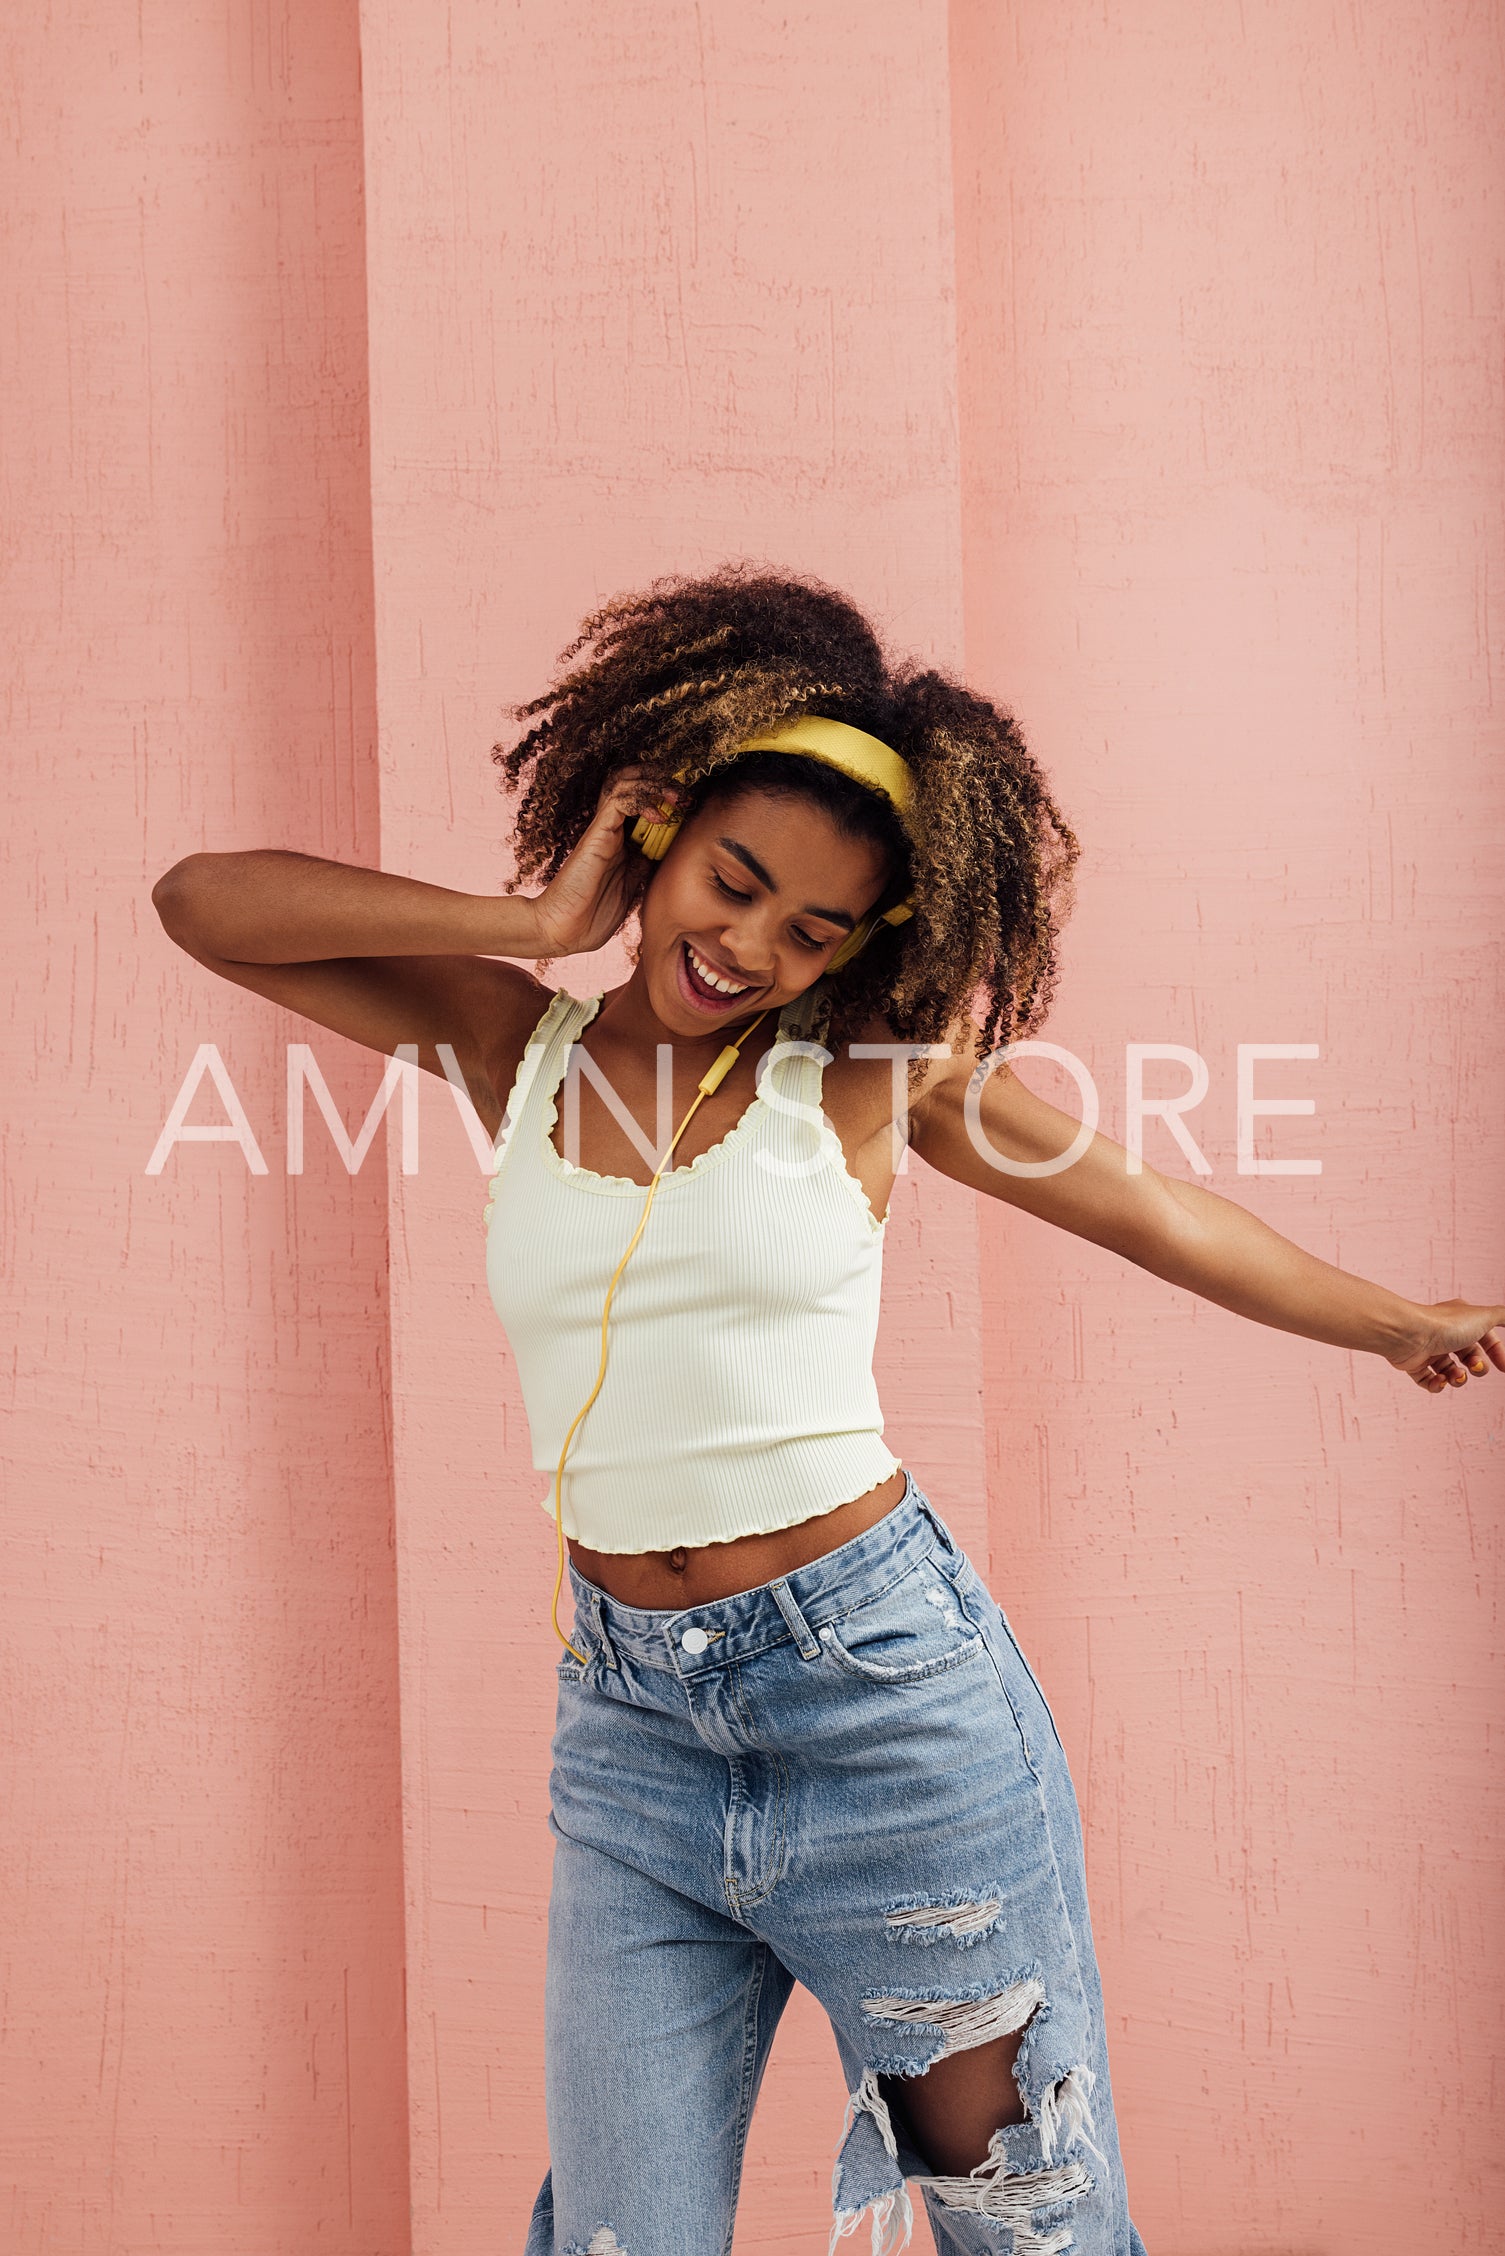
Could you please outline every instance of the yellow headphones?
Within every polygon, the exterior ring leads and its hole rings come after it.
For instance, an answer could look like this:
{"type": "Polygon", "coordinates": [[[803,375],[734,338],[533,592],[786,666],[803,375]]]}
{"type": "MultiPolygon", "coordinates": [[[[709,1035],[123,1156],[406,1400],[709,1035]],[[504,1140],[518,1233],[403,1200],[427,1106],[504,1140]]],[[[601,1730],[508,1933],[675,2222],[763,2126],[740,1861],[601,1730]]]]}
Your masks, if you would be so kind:
{"type": "MultiPolygon", "coordinates": [[[[888,799],[901,814],[909,813],[915,800],[911,770],[899,755],[872,735],[841,721],[807,716],[767,734],[750,739],[738,748],[739,753],[757,750],[779,750],[824,762],[888,799]]],[[[825,966],[828,973],[839,969],[860,952],[880,922],[894,927],[913,916],[912,897],[881,911],[870,911],[842,941],[825,966]]],[[[631,836],[650,860],[661,860],[680,828],[681,818],[662,809],[657,817],[643,816],[635,823],[631,836]]]]}
{"type": "MultiPolygon", "coordinates": [[[[911,810],[914,784],[907,763],[879,740],[845,723],[805,716],[795,723],[742,745],[738,751],[778,750],[822,760],[890,800],[901,814],[911,810]]],[[[643,1233],[658,1185],[686,1128],[706,1096],[713,1094],[737,1061],[742,1044],[768,1014],[765,1009],[720,1052],[698,1084],[698,1093],[683,1117],[651,1179],[639,1221],[608,1286],[602,1310],[600,1360],[594,1386],[569,1427],[558,1460],[554,1480],[554,1511],[557,1539],[557,1569],[551,1608],[552,1625],[562,1645],[584,1666],[589,1658],[573,1645],[560,1626],[558,1609],[565,1568],[565,1542],[562,1524],[562,1477],[567,1455],[581,1425],[600,1392],[607,1368],[609,1314],[616,1286],[643,1233]]],[[[863,947],[880,921],[894,926],[913,917],[912,901],[907,900],[863,917],[828,960],[826,971],[838,969],[863,947]]],[[[683,818],[663,809],[657,818],[639,817],[630,835],[650,860],[661,860],[678,831],[683,818]]]]}

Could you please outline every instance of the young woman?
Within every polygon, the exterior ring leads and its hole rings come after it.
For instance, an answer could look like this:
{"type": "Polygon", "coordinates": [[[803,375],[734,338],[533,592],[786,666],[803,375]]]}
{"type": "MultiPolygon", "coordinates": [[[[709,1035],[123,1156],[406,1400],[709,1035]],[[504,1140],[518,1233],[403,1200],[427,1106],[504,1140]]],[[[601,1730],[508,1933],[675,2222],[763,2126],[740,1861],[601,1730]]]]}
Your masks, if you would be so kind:
{"type": "Polygon", "coordinates": [[[428,1071],[456,1062],[500,1149],[487,1210],[489,1284],[514,1350],[575,1609],[559,1667],[547,2008],[550,2169],[534,2213],[526,2256],[726,2256],[749,2117],[782,2005],[798,1979],[828,2010],[851,2094],[833,2171],[833,2243],[860,2228],[881,2256],[909,2239],[915,2181],[941,2252],[1143,2256],[1123,2186],[1074,1792],[1047,1705],[1003,1615],[916,1481],[887,1449],[871,1373],[885,1213],[905,1141],[933,1166],[1260,1322],[1378,1356],[1437,1394],[1505,1365],[1504,1306],[1420,1305],[1307,1255],[1233,1203],[1143,1167],[1098,1134],[1064,1167],[1079,1127],[990,1059],[1044,1016],[1075,842],[1009,715],[933,671],[892,667],[854,606],[820,585],[732,568],[611,604],[588,621],[501,769],[518,786],[517,867],[537,893],[487,898],[285,852],[188,856],[153,893],[170,935],[212,969],[385,1053],[414,1040],[428,1071]],[[499,958],[548,960],[597,949],[636,916],[631,976],[583,1002],[499,958]]]}

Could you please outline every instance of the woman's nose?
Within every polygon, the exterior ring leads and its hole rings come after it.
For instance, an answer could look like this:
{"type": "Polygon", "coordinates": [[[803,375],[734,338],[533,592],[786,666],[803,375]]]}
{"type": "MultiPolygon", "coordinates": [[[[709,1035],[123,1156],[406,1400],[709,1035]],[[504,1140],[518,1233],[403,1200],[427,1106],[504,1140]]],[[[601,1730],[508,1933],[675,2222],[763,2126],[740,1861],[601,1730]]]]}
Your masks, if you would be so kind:
{"type": "Polygon", "coordinates": [[[722,936],[722,947],[728,968],[734,976],[745,979],[750,983],[764,983],[772,978],[777,960],[771,931],[760,919],[726,926],[722,936]]]}

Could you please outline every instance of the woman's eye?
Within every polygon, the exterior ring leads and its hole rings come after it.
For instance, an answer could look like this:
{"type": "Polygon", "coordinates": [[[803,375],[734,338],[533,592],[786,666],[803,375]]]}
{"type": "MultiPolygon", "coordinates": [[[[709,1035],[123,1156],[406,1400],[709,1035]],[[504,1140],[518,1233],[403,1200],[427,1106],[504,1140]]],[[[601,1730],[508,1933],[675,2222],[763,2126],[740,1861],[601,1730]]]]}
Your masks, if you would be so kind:
{"type": "MultiPolygon", "coordinates": [[[[712,884],[719,893],[728,899],[744,903],[751,899],[751,895],[732,886],[714,868],[710,873],[712,884]]],[[[822,950],[831,944],[828,939],[817,938],[798,928],[791,928],[792,937],[801,948],[814,952],[822,950]]]]}

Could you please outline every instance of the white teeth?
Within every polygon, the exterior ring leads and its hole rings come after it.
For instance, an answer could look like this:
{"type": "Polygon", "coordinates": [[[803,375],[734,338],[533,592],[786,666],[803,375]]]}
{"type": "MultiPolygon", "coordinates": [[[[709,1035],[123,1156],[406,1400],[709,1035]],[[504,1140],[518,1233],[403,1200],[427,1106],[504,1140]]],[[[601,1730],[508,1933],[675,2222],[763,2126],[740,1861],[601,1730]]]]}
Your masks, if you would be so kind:
{"type": "Polygon", "coordinates": [[[722,994],[733,996],[750,991],[750,983],[739,984],[728,981],[717,974],[702,960],[690,944],[686,942],[686,950],[690,961],[698,977],[706,984],[722,994]]]}

